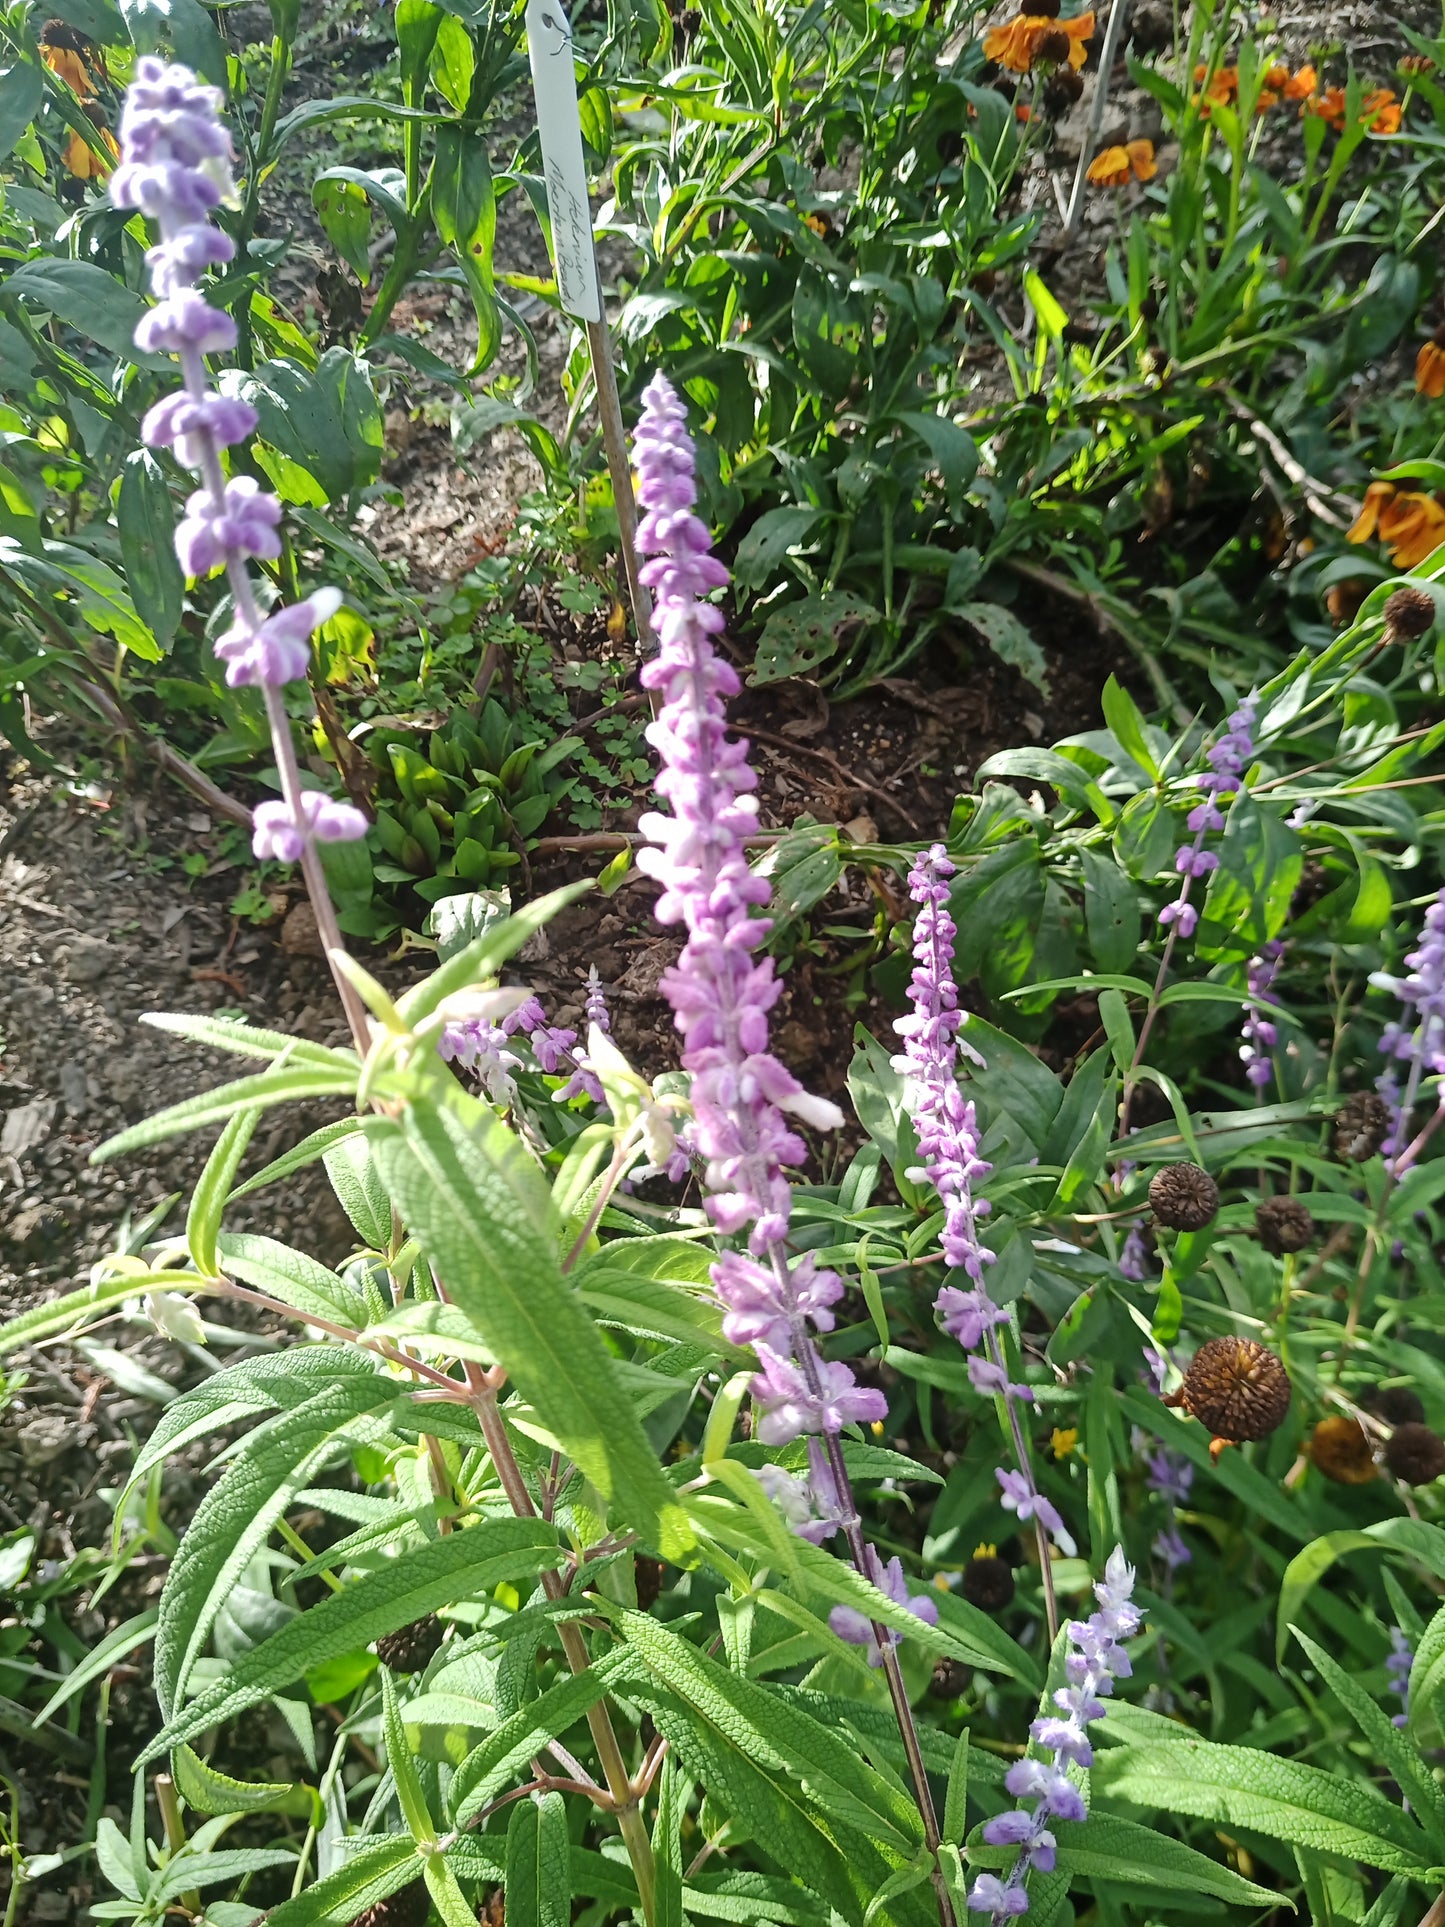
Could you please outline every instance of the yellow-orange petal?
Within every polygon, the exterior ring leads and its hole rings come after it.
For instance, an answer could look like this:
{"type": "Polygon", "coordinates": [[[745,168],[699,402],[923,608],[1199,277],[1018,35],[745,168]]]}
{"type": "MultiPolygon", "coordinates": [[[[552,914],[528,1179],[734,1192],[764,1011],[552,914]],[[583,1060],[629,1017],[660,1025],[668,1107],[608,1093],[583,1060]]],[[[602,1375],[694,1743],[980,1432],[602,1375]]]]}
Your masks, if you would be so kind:
{"type": "Polygon", "coordinates": [[[1282,90],[1289,82],[1289,73],[1287,67],[1278,63],[1270,65],[1263,78],[1263,84],[1267,89],[1282,90]]]}
{"type": "Polygon", "coordinates": [[[1445,394],[1445,349],[1430,341],[1421,346],[1417,359],[1415,373],[1415,385],[1418,392],[1434,400],[1445,394]]]}
{"type": "Polygon", "coordinates": [[[1396,490],[1392,484],[1384,482],[1374,482],[1367,487],[1360,513],[1348,531],[1346,537],[1347,541],[1357,544],[1370,540],[1376,534],[1382,510],[1395,498],[1396,490]]]}
{"type": "Polygon", "coordinates": [[[1126,185],[1130,178],[1130,159],[1126,148],[1122,146],[1113,146],[1102,150],[1088,166],[1086,177],[1093,185],[1116,187],[1126,185]]]}
{"type": "Polygon", "coordinates": [[[1135,179],[1144,182],[1154,178],[1158,171],[1152,142],[1144,139],[1126,142],[1125,151],[1135,179]]]}
{"type": "Polygon", "coordinates": [[[42,60],[46,67],[69,85],[80,100],[85,101],[95,97],[96,89],[90,72],[81,54],[72,48],[44,44],[41,48],[42,60]]]}
{"type": "Polygon", "coordinates": [[[1305,65],[1286,81],[1283,86],[1283,93],[1288,100],[1303,100],[1314,94],[1318,85],[1317,71],[1313,65],[1305,65]]]}

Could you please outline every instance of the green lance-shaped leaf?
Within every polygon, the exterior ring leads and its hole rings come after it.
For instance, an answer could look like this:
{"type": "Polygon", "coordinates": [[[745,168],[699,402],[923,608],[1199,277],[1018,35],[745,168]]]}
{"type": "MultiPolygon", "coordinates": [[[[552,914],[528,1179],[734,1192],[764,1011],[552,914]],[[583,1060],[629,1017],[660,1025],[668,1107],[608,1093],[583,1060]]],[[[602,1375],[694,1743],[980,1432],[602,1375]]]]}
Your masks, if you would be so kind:
{"type": "Polygon", "coordinates": [[[395,1683],[388,1668],[384,1664],[379,1670],[383,1703],[383,1725],[387,1756],[403,1817],[413,1838],[424,1848],[435,1842],[436,1831],[407,1738],[395,1683]]]}
{"type": "Polygon", "coordinates": [[[163,1713],[178,1707],[193,1665],[201,1653],[222,1605],[268,1538],[278,1518],[335,1453],[338,1433],[361,1416],[395,1402],[400,1392],[396,1381],[374,1372],[364,1379],[345,1377],[324,1387],[298,1408],[269,1418],[246,1442],[219,1482],[205,1495],[173,1561],[162,1596],[155,1652],[155,1688],[163,1713]]]}
{"type": "Polygon", "coordinates": [[[485,1594],[503,1580],[515,1585],[562,1562],[553,1528],[539,1519],[495,1518],[414,1550],[287,1622],[274,1635],[242,1656],[225,1675],[184,1708],[151,1743],[138,1765],[142,1765],[184,1741],[230,1719],[329,1660],[362,1647],[438,1608],[485,1594]]]}
{"type": "Polygon", "coordinates": [[[552,1792],[540,1796],[532,1795],[518,1802],[507,1831],[505,1889],[507,1917],[511,1927],[569,1927],[572,1897],[569,1835],[565,1805],[560,1793],[552,1792]]]}
{"type": "MultiPolygon", "coordinates": [[[[1280,1895],[1258,1886],[1183,1843],[1126,1818],[1092,1810],[1085,1823],[1058,1829],[1058,1871],[1068,1879],[1089,1879],[1118,1884],[1150,1894],[1199,1894],[1241,1906],[1271,1908],[1278,1905],[1280,1895]]],[[[1017,1849],[993,1849],[976,1841],[970,1844],[970,1859],[978,1866],[1002,1868],[1012,1863],[1017,1849]]]]}
{"type": "Polygon", "coordinates": [[[1093,1791],[1147,1809],[1200,1818],[1216,1826],[1248,1829],[1286,1843],[1344,1857],[1391,1872],[1420,1873],[1435,1861],[1424,1835],[1411,1819],[1369,1785],[1252,1749],[1181,1739],[1109,1749],[1097,1755],[1092,1772],[1093,1791]]]}
{"type": "Polygon", "coordinates": [[[1416,1559],[1437,1578],[1445,1578],[1445,1530],[1422,1521],[1392,1517],[1360,1530],[1348,1528],[1321,1535],[1303,1548],[1288,1564],[1280,1584],[1276,1633],[1276,1659],[1282,1661],[1288,1644],[1289,1632],[1310,1592],[1336,1560],[1355,1551],[1392,1551],[1416,1559]]]}
{"type": "Polygon", "coordinates": [[[115,1275],[27,1310],[0,1326],[0,1357],[64,1333],[80,1330],[114,1310],[126,1300],[159,1291],[194,1292],[200,1282],[193,1273],[168,1271],[115,1275]]]}
{"type": "Polygon", "coordinates": [[[224,1127],[192,1195],[186,1223],[187,1244],[193,1265],[203,1277],[214,1277],[218,1270],[217,1238],[224,1209],[241,1162],[260,1115],[254,1111],[242,1111],[231,1118],[224,1127]]]}
{"type": "Polygon", "coordinates": [[[1430,1620],[1417,1644],[1408,1686],[1409,1730],[1419,1744],[1437,1744],[1443,1724],[1441,1717],[1441,1696],[1445,1691],[1445,1607],[1441,1607],[1430,1620]]]}
{"type": "Polygon", "coordinates": [[[91,1162],[102,1162],[171,1137],[225,1121],[239,1111],[268,1109],[281,1103],[308,1098],[349,1095],[355,1088],[359,1072],[354,1065],[335,1068],[302,1064],[237,1080],[176,1104],[104,1142],[92,1155],[91,1162]]]}
{"type": "Polygon", "coordinates": [[[410,1835],[392,1835],[358,1844],[332,1873],[308,1886],[302,1893],[280,1904],[266,1916],[267,1927],[332,1927],[354,1920],[359,1914],[421,1877],[423,1862],[410,1835]]]}
{"type": "Polygon", "coordinates": [[[683,1869],[681,1824],[686,1804],[685,1777],[675,1761],[669,1757],[664,1759],[657,1783],[658,1801],[652,1836],[655,1876],[654,1927],[684,1927],[683,1869]]]}
{"type": "Polygon", "coordinates": [[[161,652],[169,648],[174,638],[183,608],[184,584],[174,552],[174,511],[164,473],[149,450],[138,450],[127,456],[122,468],[117,504],[117,526],[127,582],[139,617],[150,630],[161,652]]]}
{"type": "Polygon", "coordinates": [[[502,1175],[452,1115],[423,1102],[411,1108],[400,1125],[374,1119],[367,1126],[385,1186],[459,1305],[543,1425],[648,1546],[674,1562],[686,1560],[695,1542],[685,1513],[659,1467],[636,1412],[621,1387],[611,1354],[502,1175]]]}
{"type": "Polygon", "coordinates": [[[479,328],[478,352],[470,372],[474,375],[486,368],[496,356],[502,336],[501,313],[496,300],[493,261],[496,226],[496,199],[485,142],[470,128],[450,124],[438,129],[433,177],[432,210],[439,237],[454,250],[471,294],[479,328]]]}
{"type": "Polygon", "coordinates": [[[637,1656],[625,1647],[618,1647],[577,1675],[568,1675],[537,1698],[526,1702],[468,1755],[457,1770],[451,1789],[452,1815],[456,1826],[467,1826],[496,1795],[510,1785],[520,1768],[582,1717],[614,1686],[624,1685],[640,1673],[637,1656]]]}
{"type": "Polygon", "coordinates": [[[1414,1741],[1399,1730],[1371,1695],[1317,1643],[1295,1627],[1291,1629],[1320,1675],[1363,1733],[1377,1760],[1388,1768],[1422,1825],[1430,1831],[1438,1851],[1445,1851],[1445,1794],[1421,1758],[1414,1741]]]}
{"type": "Polygon", "coordinates": [[[313,1318],[354,1330],[366,1323],[366,1303],[339,1276],[308,1255],[269,1238],[253,1234],[231,1234],[218,1239],[218,1253],[223,1269],[241,1282],[280,1300],[303,1318],[313,1318]]]}

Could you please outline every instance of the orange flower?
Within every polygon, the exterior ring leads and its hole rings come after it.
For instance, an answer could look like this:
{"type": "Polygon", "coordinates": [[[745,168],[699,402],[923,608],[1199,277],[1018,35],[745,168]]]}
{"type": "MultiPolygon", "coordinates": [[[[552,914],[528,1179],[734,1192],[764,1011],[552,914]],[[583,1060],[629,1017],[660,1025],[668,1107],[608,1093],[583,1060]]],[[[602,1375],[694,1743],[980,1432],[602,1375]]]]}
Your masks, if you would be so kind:
{"type": "Polygon", "coordinates": [[[1032,119],[1032,109],[1027,103],[1015,103],[1014,111],[1016,120],[1021,123],[1026,124],[1032,119]]]}
{"type": "Polygon", "coordinates": [[[107,151],[103,153],[89,146],[78,133],[71,132],[62,154],[62,163],[71,175],[82,181],[102,178],[108,175],[119,156],[118,146],[109,130],[100,129],[101,137],[107,151]]]}
{"type": "Polygon", "coordinates": [[[983,50],[986,58],[997,62],[1011,72],[1022,74],[1030,71],[1040,41],[1047,35],[1062,33],[1070,43],[1066,61],[1072,69],[1082,68],[1087,57],[1086,42],[1094,35],[1095,13],[1091,10],[1067,20],[1023,13],[989,31],[984,37],[983,50]]]}
{"type": "Polygon", "coordinates": [[[1419,565],[1445,542],[1445,507],[1437,497],[1414,491],[1399,491],[1390,483],[1376,482],[1368,487],[1360,515],[1347,533],[1347,540],[1358,544],[1377,536],[1390,550],[1395,567],[1409,569],[1419,565]]]}
{"type": "Polygon", "coordinates": [[[1432,399],[1438,399],[1445,394],[1445,323],[1435,331],[1431,339],[1422,345],[1418,353],[1415,372],[1415,385],[1418,392],[1432,399]]]}
{"type": "Polygon", "coordinates": [[[1428,56],[1416,53],[1402,57],[1397,64],[1398,71],[1404,74],[1411,80],[1432,73],[1435,68],[1435,62],[1428,56]]]}
{"type": "Polygon", "coordinates": [[[67,84],[82,102],[95,98],[96,90],[92,69],[87,60],[94,60],[95,50],[93,43],[62,20],[53,19],[46,22],[40,32],[38,44],[43,64],[67,84]]]}
{"type": "Polygon", "coordinates": [[[1304,101],[1301,108],[1301,115],[1307,114],[1324,119],[1338,132],[1342,132],[1344,128],[1346,105],[1344,90],[1338,86],[1327,89],[1323,94],[1316,94],[1304,101]]]}
{"type": "Polygon", "coordinates": [[[1154,178],[1157,172],[1152,141],[1136,140],[1102,150],[1089,165],[1086,178],[1095,186],[1122,187],[1128,185],[1131,178],[1143,182],[1154,178]]]}
{"type": "Polygon", "coordinates": [[[1362,118],[1367,124],[1369,131],[1384,135],[1391,135],[1399,130],[1401,123],[1401,109],[1393,92],[1386,89],[1376,89],[1367,96],[1362,104],[1362,118]]]}
{"type": "Polygon", "coordinates": [[[1304,100],[1315,93],[1318,85],[1317,71],[1313,65],[1306,64],[1286,81],[1282,90],[1285,98],[1289,100],[1304,100]]]}

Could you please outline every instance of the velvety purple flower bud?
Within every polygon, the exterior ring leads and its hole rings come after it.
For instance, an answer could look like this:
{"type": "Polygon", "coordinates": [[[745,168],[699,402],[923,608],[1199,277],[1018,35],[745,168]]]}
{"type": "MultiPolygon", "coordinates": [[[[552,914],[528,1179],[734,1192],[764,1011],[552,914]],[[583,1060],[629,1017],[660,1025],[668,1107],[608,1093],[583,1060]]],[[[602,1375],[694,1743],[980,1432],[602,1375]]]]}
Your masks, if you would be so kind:
{"type": "Polygon", "coordinates": [[[1187,940],[1194,934],[1198,921],[1198,913],[1194,906],[1182,901],[1179,901],[1166,906],[1160,911],[1158,921],[1166,927],[1177,923],[1179,936],[1187,940]]]}
{"type": "Polygon", "coordinates": [[[307,839],[325,842],[354,841],[364,838],[369,825],[363,813],[320,792],[308,790],[302,794],[300,824],[284,801],[264,802],[253,811],[253,854],[259,859],[273,858],[286,864],[300,861],[307,839]]]}
{"type": "Polygon", "coordinates": [[[175,551],[185,576],[201,579],[219,567],[251,558],[275,559],[280,553],[281,506],[275,497],[263,492],[251,477],[239,476],[228,481],[220,501],[207,488],[194,492],[187,501],[185,518],[176,526],[175,551]]]}
{"type": "Polygon", "coordinates": [[[874,1423],[886,1417],[887,1405],[882,1393],[858,1386],[847,1364],[815,1359],[816,1390],[802,1364],[762,1348],[760,1355],[764,1370],[753,1379],[750,1392],[759,1409],[757,1435],[762,1443],[772,1446],[783,1445],[806,1433],[836,1434],[848,1423],[874,1423]]]}
{"type": "Polygon", "coordinates": [[[1036,1403],[1036,1394],[1030,1386],[1010,1381],[1005,1366],[990,1359],[971,1357],[967,1360],[966,1369],[971,1387],[975,1392],[985,1396],[1003,1396],[1031,1403],[1036,1403]]]}
{"type": "Polygon", "coordinates": [[[1018,1917],[1028,1912],[1029,1902],[1026,1888],[1013,1882],[1004,1882],[992,1874],[980,1873],[967,1894],[967,1906],[970,1911],[990,1914],[997,1918],[1018,1917]]]}
{"type": "Polygon", "coordinates": [[[1148,1271],[1148,1251],[1140,1228],[1136,1226],[1131,1228],[1127,1236],[1118,1261],[1118,1270],[1121,1277],[1130,1282],[1138,1283],[1144,1281],[1148,1271]]]}
{"type": "Polygon", "coordinates": [[[178,461],[195,472],[201,470],[205,451],[242,443],[256,429],[258,417],[254,408],[244,401],[209,392],[198,398],[181,389],[154,405],[143,418],[141,436],[147,446],[172,448],[178,461]]]}
{"type": "Polygon", "coordinates": [[[1075,1553],[1076,1545],[1057,1510],[1047,1498],[1034,1491],[1025,1473],[997,1468],[995,1474],[1002,1490],[1002,1503],[1005,1510],[1015,1513],[1022,1522],[1035,1517],[1070,1557],[1075,1553]]]}
{"type": "Polygon", "coordinates": [[[1393,1084],[1386,1097],[1396,1112],[1387,1147],[1392,1169],[1398,1172],[1395,1159],[1407,1149],[1410,1122],[1422,1077],[1427,1073],[1445,1073],[1445,888],[1426,911],[1417,947],[1405,957],[1408,973],[1403,979],[1380,973],[1371,978],[1373,984],[1394,994],[1404,1007],[1404,1021],[1387,1024],[1381,1037],[1380,1050],[1395,1061],[1408,1065],[1403,1091],[1393,1084]]]}
{"type": "Polygon", "coordinates": [[[215,643],[215,655],[227,665],[227,681],[232,687],[249,686],[276,687],[306,678],[311,662],[310,636],[336,613],[343,599],[339,591],[323,588],[301,602],[277,610],[252,631],[238,622],[215,643]]]}
{"type": "Polygon", "coordinates": [[[169,298],[192,286],[208,268],[228,264],[235,256],[235,242],[225,231],[206,221],[202,220],[178,229],[147,251],[146,258],[152,289],[159,298],[169,298]]]}
{"type": "Polygon", "coordinates": [[[1192,1561],[1192,1555],[1189,1548],[1182,1538],[1177,1525],[1172,1523],[1160,1530],[1152,1542],[1152,1551],[1171,1574],[1192,1561]]]}
{"type": "Polygon", "coordinates": [[[135,342],[143,352],[180,354],[191,352],[202,355],[228,352],[236,347],[237,325],[230,314],[211,307],[195,289],[184,288],[147,311],[135,328],[135,342]]]}
{"type": "Polygon", "coordinates": [[[1025,1758],[1014,1763],[1005,1776],[1005,1788],[1015,1798],[1036,1798],[1041,1802],[1040,1811],[1055,1819],[1082,1822],[1086,1819],[1087,1809],[1079,1791],[1062,1771],[1054,1765],[1037,1759],[1025,1758]]]}
{"type": "Polygon", "coordinates": [[[1186,819],[1186,827],[1193,832],[1221,831],[1225,826],[1225,819],[1212,801],[1205,801],[1190,811],[1186,819]]]}
{"type": "Polygon", "coordinates": [[[595,1027],[606,1035],[611,1033],[611,1022],[604,989],[595,965],[589,967],[586,987],[585,1008],[586,1019],[589,1027],[595,1027]]]}
{"type": "Polygon", "coordinates": [[[984,1289],[978,1287],[966,1292],[955,1287],[944,1286],[939,1293],[934,1306],[943,1330],[956,1339],[965,1350],[974,1350],[989,1330],[1008,1321],[1008,1313],[993,1303],[984,1289]]]}
{"type": "Polygon", "coordinates": [[[1218,868],[1219,860],[1217,853],[1184,844],[1176,853],[1175,867],[1180,874],[1197,878],[1202,877],[1218,868]]]}
{"type": "Polygon", "coordinates": [[[1030,1735],[1036,1743],[1054,1752],[1056,1756],[1086,1768],[1093,1763],[1092,1747],[1085,1733],[1077,1723],[1070,1719],[1047,1717],[1034,1720],[1030,1727],[1030,1735]]]}
{"type": "MultiPolygon", "coordinates": [[[[937,1602],[926,1594],[910,1595],[901,1561],[896,1555],[884,1567],[876,1550],[870,1546],[867,1550],[867,1576],[885,1596],[927,1625],[937,1625],[938,1616],[937,1602]]],[[[862,1613],[846,1606],[836,1606],[830,1611],[829,1624],[835,1634],[849,1643],[866,1646],[868,1664],[877,1667],[883,1664],[883,1651],[878,1635],[895,1647],[904,1635],[892,1628],[878,1627],[862,1613]]]]}

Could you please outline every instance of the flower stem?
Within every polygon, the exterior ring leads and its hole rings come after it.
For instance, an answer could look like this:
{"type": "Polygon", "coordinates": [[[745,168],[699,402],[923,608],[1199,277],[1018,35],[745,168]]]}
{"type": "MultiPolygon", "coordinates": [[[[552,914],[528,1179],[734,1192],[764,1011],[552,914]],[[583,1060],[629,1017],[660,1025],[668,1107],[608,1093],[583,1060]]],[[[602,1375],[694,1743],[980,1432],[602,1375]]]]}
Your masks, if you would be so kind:
{"type": "MultiPolygon", "coordinates": [[[[1036,1514],[1033,1521],[1041,1568],[1041,1574],[1051,1650],[1059,1629],[1058,1611],[1051,1562],[1051,1550],[1047,1530],[1036,1514]]],[[[1014,1400],[1005,1391],[1004,1402],[1019,1470],[1034,1495],[1038,1491],[1031,1455],[1014,1400]]],[[[991,1360],[1004,1374],[1007,1383],[1006,1361],[996,1328],[990,1327],[986,1334],[986,1344],[991,1360]]]]}

